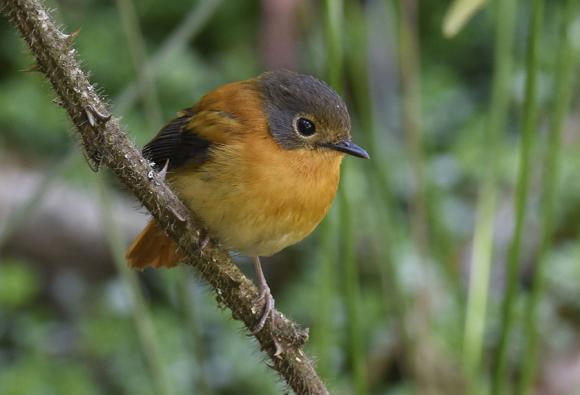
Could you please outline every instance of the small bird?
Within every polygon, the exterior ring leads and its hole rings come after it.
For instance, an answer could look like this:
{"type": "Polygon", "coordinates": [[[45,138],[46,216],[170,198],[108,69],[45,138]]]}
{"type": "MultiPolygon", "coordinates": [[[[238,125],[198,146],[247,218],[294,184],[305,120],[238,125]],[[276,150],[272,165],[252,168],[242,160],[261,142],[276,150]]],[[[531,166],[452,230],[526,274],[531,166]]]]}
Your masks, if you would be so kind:
{"type": "MultiPolygon", "coordinates": [[[[143,156],[153,162],[158,170],[166,169],[166,180],[177,195],[205,224],[208,236],[226,248],[253,258],[260,294],[258,301],[264,300],[262,315],[253,332],[257,333],[262,329],[274,306],[274,301],[261,268],[259,256],[270,256],[308,236],[324,218],[334,199],[339,181],[341,162],[345,154],[369,159],[367,152],[352,142],[350,117],[345,102],[327,84],[314,77],[284,70],[263,73],[256,78],[223,85],[207,94],[193,107],[182,111],[143,148],[143,156]]],[[[126,255],[129,265],[134,268],[157,267],[174,267],[181,259],[176,245],[152,219],[130,246],[126,255]]]]}

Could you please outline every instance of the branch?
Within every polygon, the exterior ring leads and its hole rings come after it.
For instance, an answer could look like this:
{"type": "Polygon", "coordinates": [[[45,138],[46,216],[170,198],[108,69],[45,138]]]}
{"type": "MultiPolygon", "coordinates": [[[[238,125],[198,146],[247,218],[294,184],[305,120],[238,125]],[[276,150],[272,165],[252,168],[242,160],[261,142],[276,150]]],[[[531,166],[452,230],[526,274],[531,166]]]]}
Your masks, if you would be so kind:
{"type": "MultiPolygon", "coordinates": [[[[88,161],[96,171],[101,163],[110,168],[122,183],[132,191],[176,243],[186,258],[184,263],[192,265],[214,290],[218,304],[231,310],[233,318],[242,321],[248,329],[253,328],[259,319],[262,309],[254,304],[258,297],[258,291],[251,281],[246,278],[231,260],[227,252],[211,242],[200,251],[201,222],[193,216],[153,169],[121,128],[80,67],[75,57],[75,50],[72,46],[76,33],[66,35],[57,28],[48,13],[37,0],[2,0],[1,7],[26,41],[37,61],[31,70],[40,71],[47,77],[58,96],[58,102],[68,113],[77,130],[88,161]]],[[[270,322],[255,336],[264,352],[270,357],[271,365],[297,394],[329,394],[315,371],[311,360],[306,357],[300,347],[308,340],[308,332],[287,319],[280,312],[274,311],[270,322]]]]}

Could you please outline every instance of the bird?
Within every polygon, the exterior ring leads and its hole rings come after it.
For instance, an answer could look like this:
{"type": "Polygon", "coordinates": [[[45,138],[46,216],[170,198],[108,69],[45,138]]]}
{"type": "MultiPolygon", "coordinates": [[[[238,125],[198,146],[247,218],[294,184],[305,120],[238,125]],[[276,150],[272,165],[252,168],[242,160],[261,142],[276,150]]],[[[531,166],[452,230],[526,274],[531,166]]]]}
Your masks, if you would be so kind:
{"type": "MultiPolygon", "coordinates": [[[[164,171],[166,181],[179,198],[205,225],[208,239],[215,240],[226,249],[253,258],[259,292],[258,302],[263,302],[260,319],[251,333],[261,332],[274,307],[274,300],[261,267],[260,258],[270,256],[302,240],[312,232],[326,215],[335,197],[339,183],[341,162],[345,155],[368,159],[368,153],[352,141],[350,116],[345,102],[330,86],[316,77],[287,70],[266,71],[255,78],[225,84],[209,92],[190,108],[180,111],[142,150],[143,155],[159,171],[164,171]]],[[[182,258],[174,241],[168,237],[153,218],[130,245],[126,255],[129,266],[141,270],[147,267],[168,268],[176,266],[182,258]]]]}

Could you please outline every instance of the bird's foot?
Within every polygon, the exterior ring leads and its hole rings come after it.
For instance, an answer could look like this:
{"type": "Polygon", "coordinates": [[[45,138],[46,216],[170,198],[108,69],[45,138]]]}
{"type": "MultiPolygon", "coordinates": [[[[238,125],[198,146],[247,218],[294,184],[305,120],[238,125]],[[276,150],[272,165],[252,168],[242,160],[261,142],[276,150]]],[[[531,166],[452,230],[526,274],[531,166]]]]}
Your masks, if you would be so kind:
{"type": "Polygon", "coordinates": [[[275,301],[267,284],[260,284],[260,293],[258,298],[254,301],[258,304],[264,300],[261,316],[259,321],[253,329],[251,333],[255,335],[261,331],[264,327],[267,319],[272,313],[274,309],[275,301]]]}

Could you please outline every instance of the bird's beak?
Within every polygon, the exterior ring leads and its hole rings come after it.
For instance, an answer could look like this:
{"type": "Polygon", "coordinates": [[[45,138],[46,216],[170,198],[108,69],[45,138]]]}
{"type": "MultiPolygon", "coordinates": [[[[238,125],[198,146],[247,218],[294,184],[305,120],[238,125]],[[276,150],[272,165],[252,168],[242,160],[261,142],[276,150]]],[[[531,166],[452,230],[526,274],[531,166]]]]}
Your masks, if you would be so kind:
{"type": "Polygon", "coordinates": [[[362,158],[366,159],[370,159],[369,154],[362,148],[349,140],[344,140],[337,143],[322,143],[321,146],[345,153],[353,156],[362,158]]]}

